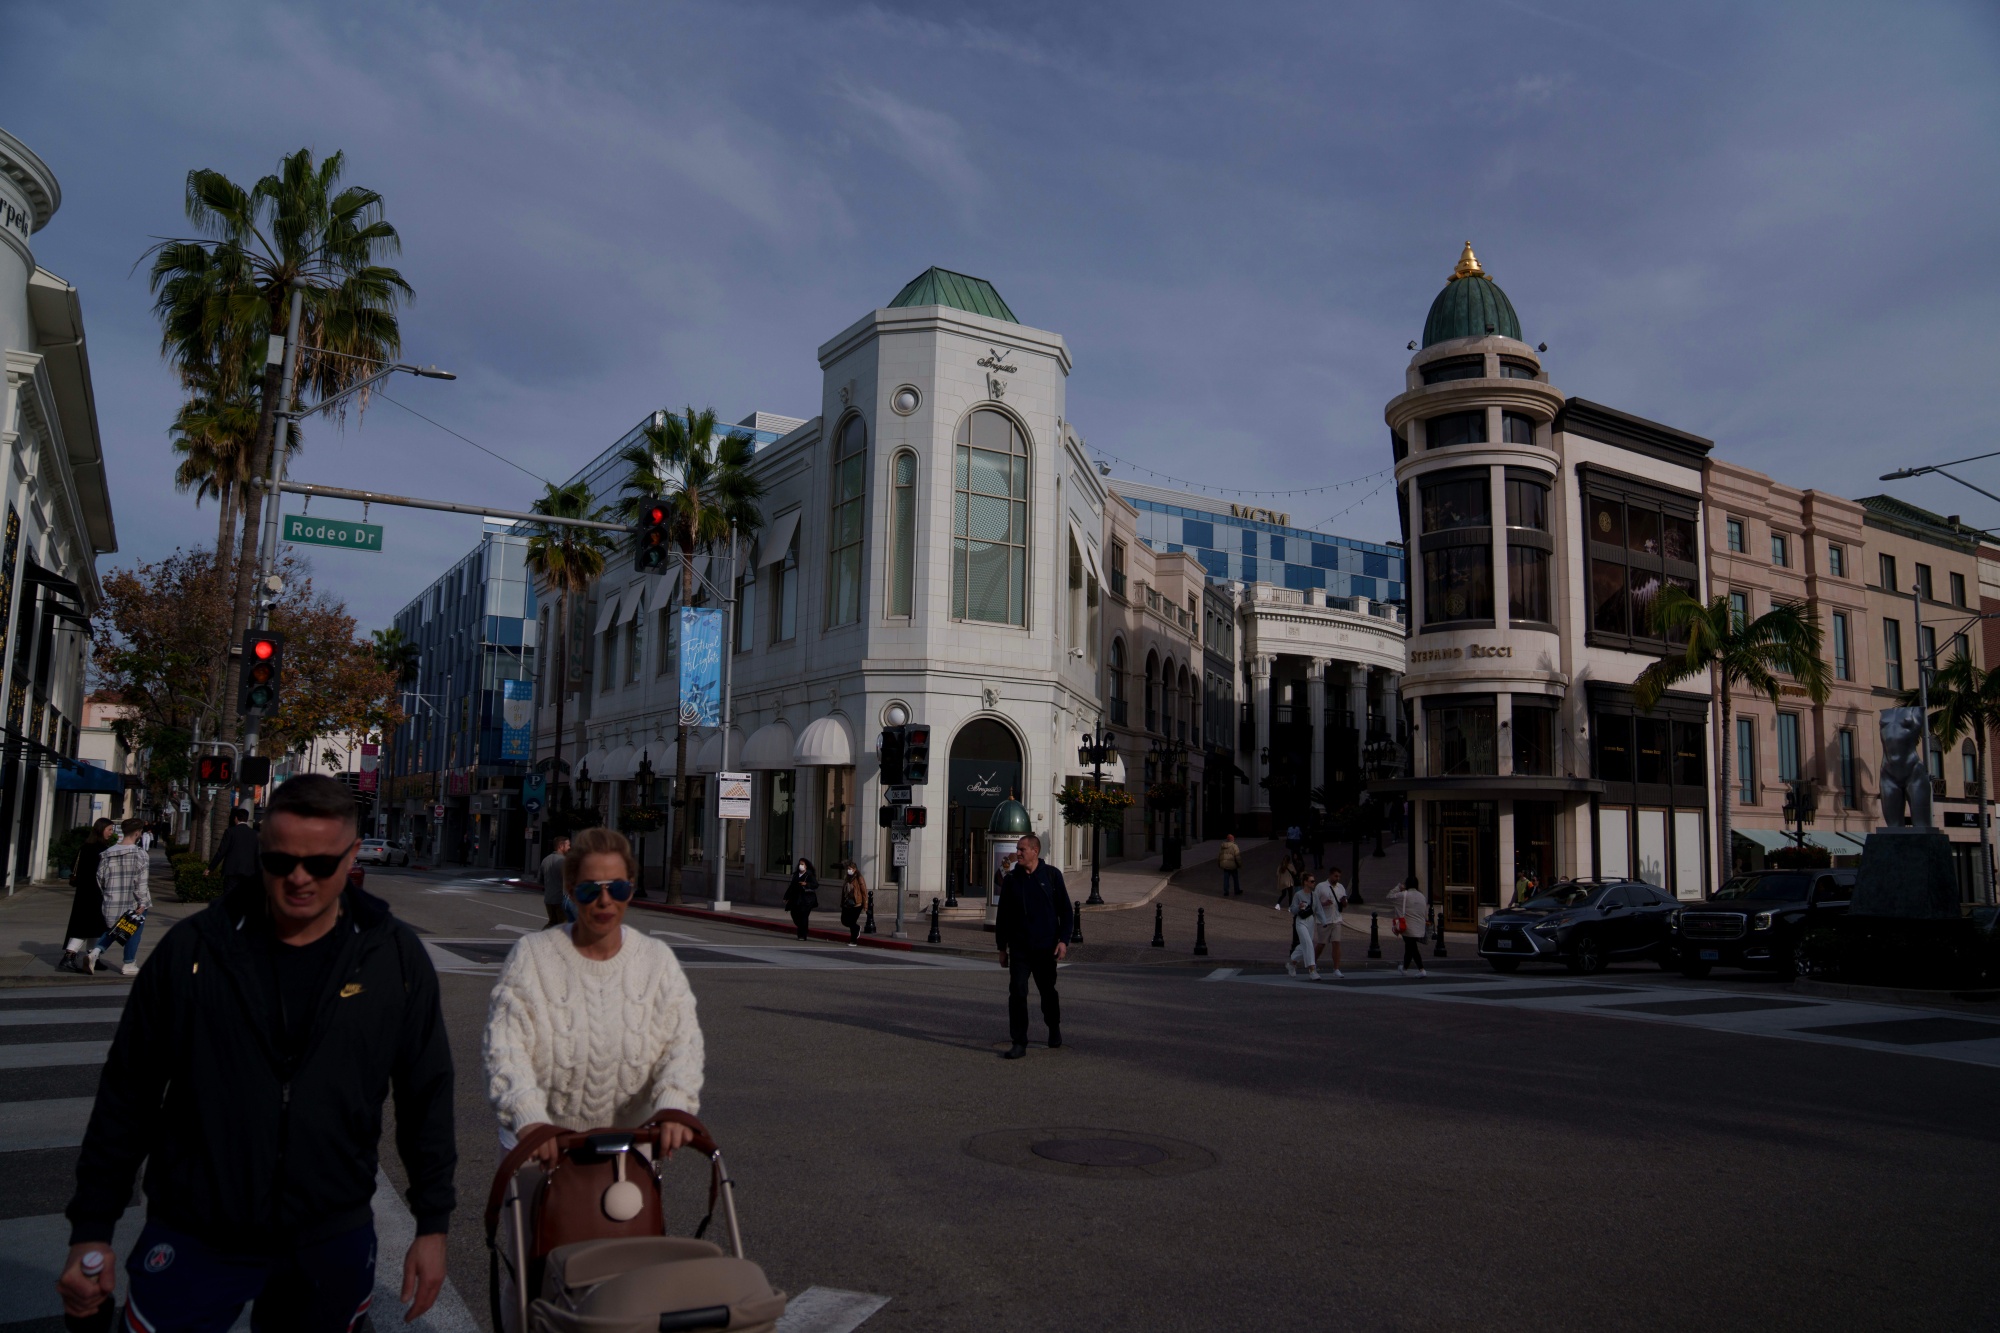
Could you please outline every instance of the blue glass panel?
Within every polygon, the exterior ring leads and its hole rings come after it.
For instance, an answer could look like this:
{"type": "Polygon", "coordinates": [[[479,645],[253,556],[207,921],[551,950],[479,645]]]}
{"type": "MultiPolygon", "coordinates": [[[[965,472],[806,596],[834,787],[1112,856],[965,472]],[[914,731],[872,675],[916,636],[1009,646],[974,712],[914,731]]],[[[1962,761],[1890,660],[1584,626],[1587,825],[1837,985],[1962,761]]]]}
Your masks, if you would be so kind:
{"type": "Polygon", "coordinates": [[[1182,523],[1182,534],[1184,542],[1189,546],[1198,547],[1213,547],[1215,543],[1213,523],[1184,519],[1182,523]]]}
{"type": "Polygon", "coordinates": [[[1396,601],[1403,599],[1406,595],[1404,585],[1399,582],[1391,581],[1386,584],[1386,595],[1385,600],[1396,601]]]}
{"type": "Polygon", "coordinates": [[[523,621],[513,617],[489,617],[489,642],[500,646],[517,647],[522,646],[523,621]]]}
{"type": "Polygon", "coordinates": [[[1226,553],[1211,549],[1196,551],[1197,558],[1210,578],[1225,579],[1229,577],[1228,568],[1229,559],[1226,553]]]}
{"type": "Polygon", "coordinates": [[[1254,530],[1245,527],[1241,532],[1242,551],[1245,556],[1254,556],[1256,552],[1256,534],[1254,530]]]}
{"type": "Polygon", "coordinates": [[[1175,543],[1168,543],[1165,547],[1166,553],[1180,553],[1183,549],[1182,545],[1175,543]]]}
{"type": "Polygon", "coordinates": [[[1378,583],[1376,579],[1363,576],[1351,576],[1350,583],[1352,591],[1349,595],[1374,599],[1378,597],[1378,583]]]}
{"type": "Polygon", "coordinates": [[[1269,540],[1269,555],[1273,560],[1282,561],[1286,559],[1285,540],[1280,536],[1272,535],[1269,540]]]}
{"type": "Polygon", "coordinates": [[[1390,573],[1388,556],[1379,554],[1363,553],[1362,571],[1367,575],[1378,578],[1387,578],[1390,573]]]}
{"type": "MultiPolygon", "coordinates": [[[[1254,557],[1246,555],[1241,560],[1241,566],[1242,572],[1240,576],[1245,582],[1255,582],[1258,578],[1258,562],[1254,557]]],[[[1253,537],[1253,534],[1246,533],[1246,537],[1253,537]]]]}
{"type": "Polygon", "coordinates": [[[1316,590],[1325,587],[1326,576],[1323,570],[1300,564],[1288,564],[1284,566],[1283,586],[1297,590],[1316,590]]]}
{"type": "Polygon", "coordinates": [[[1311,543],[1311,563],[1321,569],[1339,569],[1339,548],[1318,543],[1311,543]]]}

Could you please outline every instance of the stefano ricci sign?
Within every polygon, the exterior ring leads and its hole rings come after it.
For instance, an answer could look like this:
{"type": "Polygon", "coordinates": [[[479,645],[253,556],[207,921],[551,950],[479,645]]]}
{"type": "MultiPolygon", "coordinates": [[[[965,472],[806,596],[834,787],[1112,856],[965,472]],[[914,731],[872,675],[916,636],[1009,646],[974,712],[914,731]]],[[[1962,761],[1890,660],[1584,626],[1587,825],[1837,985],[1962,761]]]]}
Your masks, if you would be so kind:
{"type": "Polygon", "coordinates": [[[1411,665],[1458,660],[1469,658],[1473,659],[1492,658],[1512,658],[1512,647],[1504,645],[1491,646],[1474,644],[1469,646],[1411,651],[1409,655],[1411,665]]]}

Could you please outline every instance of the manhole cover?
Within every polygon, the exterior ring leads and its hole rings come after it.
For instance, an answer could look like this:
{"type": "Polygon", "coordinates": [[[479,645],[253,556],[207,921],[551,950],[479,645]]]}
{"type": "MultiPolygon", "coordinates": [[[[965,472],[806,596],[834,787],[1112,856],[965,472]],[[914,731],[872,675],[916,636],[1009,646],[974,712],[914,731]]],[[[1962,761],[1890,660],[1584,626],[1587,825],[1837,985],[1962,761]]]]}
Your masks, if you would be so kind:
{"type": "Polygon", "coordinates": [[[1059,1175],[1110,1180],[1160,1178],[1201,1171],[1215,1164],[1215,1154],[1195,1144],[1154,1135],[1101,1128],[1062,1127],[1054,1128],[992,1131],[969,1138],[963,1147],[969,1155],[994,1164],[1059,1175]]]}
{"type": "Polygon", "coordinates": [[[1029,1150],[1036,1155],[1053,1161],[1083,1166],[1114,1167],[1144,1167],[1166,1160],[1169,1153],[1154,1144],[1118,1139],[1093,1138],[1089,1139],[1051,1139],[1032,1143],[1029,1150]]]}

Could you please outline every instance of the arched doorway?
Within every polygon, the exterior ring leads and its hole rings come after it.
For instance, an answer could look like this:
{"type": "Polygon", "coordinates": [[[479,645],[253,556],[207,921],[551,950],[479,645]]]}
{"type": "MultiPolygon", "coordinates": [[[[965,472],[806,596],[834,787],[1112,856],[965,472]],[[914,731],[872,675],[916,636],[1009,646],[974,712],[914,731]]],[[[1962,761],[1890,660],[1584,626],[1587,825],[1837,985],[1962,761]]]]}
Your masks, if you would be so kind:
{"type": "Polygon", "coordinates": [[[1007,798],[1020,796],[1023,752],[1013,731],[994,719],[982,718],[965,725],[953,739],[947,774],[948,816],[948,870],[957,897],[986,896],[986,829],[993,809],[1007,798]]]}

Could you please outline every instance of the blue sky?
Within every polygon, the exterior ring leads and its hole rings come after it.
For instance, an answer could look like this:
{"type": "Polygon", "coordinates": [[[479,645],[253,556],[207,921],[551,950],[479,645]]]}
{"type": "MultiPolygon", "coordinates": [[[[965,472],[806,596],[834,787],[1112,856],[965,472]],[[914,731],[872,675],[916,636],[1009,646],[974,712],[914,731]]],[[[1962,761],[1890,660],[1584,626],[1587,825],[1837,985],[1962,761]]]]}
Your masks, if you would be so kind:
{"type": "MultiPolygon", "coordinates": [[[[1388,465],[1383,414],[1429,303],[1470,237],[1562,389],[1717,439],[1719,453],[1795,484],[1868,495],[1889,466],[2000,449],[1994,327],[2000,306],[2000,11],[1989,5],[1415,3],[1386,5],[684,3],[561,5],[17,3],[0,44],[0,122],[48,160],[65,190],[62,211],[34,241],[39,261],[81,287],[124,562],[214,538],[213,513],[172,492],[165,429],[176,402],[136,261],[153,237],[182,234],[182,178],[197,165],[250,181],[298,146],[348,153],[348,180],[383,192],[417,298],[404,314],[406,356],[457,371],[456,384],[401,382],[392,396],[546,477],[563,478],[656,405],[809,415],[819,400],[814,348],[933,263],[991,278],[1025,322],[1062,332],[1073,352],[1069,415],[1097,448],[1167,473],[1227,485],[1287,488],[1362,477],[1388,465]]],[[[539,490],[532,479],[384,402],[341,431],[316,427],[295,476],[518,508],[539,490]]],[[[372,628],[473,543],[478,520],[382,511],[386,554],[324,553],[317,573],[372,628]]],[[[1296,520],[1365,539],[1394,536],[1394,507],[1375,483],[1284,503],[1296,520]]],[[[1942,481],[1897,486],[1906,499],[2000,526],[2000,508],[1942,481]]]]}

